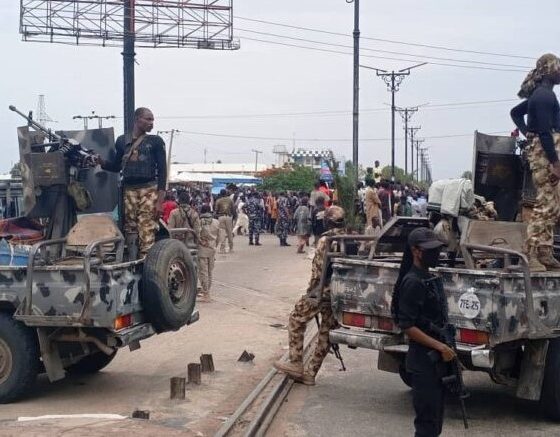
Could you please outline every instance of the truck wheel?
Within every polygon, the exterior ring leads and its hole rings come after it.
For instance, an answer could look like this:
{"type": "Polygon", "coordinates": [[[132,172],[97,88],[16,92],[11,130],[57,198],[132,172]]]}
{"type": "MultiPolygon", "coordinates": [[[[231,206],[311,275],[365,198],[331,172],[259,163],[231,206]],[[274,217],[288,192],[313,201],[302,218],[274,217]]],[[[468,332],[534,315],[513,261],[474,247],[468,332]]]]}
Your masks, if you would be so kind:
{"type": "Polygon", "coordinates": [[[4,313],[0,313],[0,403],[6,403],[15,400],[25,394],[33,385],[39,372],[40,360],[38,341],[34,330],[15,320],[9,315],[4,313]]]}
{"type": "Polygon", "coordinates": [[[194,310],[197,288],[197,279],[196,268],[192,258],[185,244],[176,239],[165,239],[155,243],[149,251],[144,262],[142,282],[142,301],[145,313],[149,321],[157,332],[176,330],[185,325],[189,320],[194,310]]]}
{"type": "Polygon", "coordinates": [[[546,415],[551,419],[556,421],[560,421],[560,338],[550,339],[547,353],[544,378],[541,393],[541,405],[546,415]]]}
{"type": "Polygon", "coordinates": [[[399,364],[399,375],[403,383],[409,387],[412,387],[411,375],[410,374],[406,369],[406,368],[405,364],[401,364],[400,366],[399,364]]]}
{"type": "Polygon", "coordinates": [[[71,365],[66,369],[68,373],[81,375],[88,374],[92,374],[98,372],[104,368],[115,358],[117,351],[115,350],[110,356],[102,352],[98,352],[91,355],[86,356],[76,363],[71,365]]]}

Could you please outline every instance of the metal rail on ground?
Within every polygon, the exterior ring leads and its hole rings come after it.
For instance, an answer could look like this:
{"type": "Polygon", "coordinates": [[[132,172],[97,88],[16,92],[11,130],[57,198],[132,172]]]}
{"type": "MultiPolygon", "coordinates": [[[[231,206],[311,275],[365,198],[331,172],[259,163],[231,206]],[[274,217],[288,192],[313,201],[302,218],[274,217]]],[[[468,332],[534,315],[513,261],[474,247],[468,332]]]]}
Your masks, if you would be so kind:
{"type": "MultiPolygon", "coordinates": [[[[263,436],[293,385],[294,381],[290,379],[287,375],[272,368],[246,398],[237,409],[215,434],[215,437],[227,437],[236,425],[251,406],[269,385],[276,375],[282,374],[281,378],[273,387],[270,392],[259,407],[254,417],[243,434],[246,437],[250,437],[263,436]]],[[[309,359],[308,354],[310,347],[316,340],[318,333],[314,333],[303,349],[306,356],[306,361],[309,359]]],[[[288,351],[281,357],[285,361],[288,357],[288,351]]]]}

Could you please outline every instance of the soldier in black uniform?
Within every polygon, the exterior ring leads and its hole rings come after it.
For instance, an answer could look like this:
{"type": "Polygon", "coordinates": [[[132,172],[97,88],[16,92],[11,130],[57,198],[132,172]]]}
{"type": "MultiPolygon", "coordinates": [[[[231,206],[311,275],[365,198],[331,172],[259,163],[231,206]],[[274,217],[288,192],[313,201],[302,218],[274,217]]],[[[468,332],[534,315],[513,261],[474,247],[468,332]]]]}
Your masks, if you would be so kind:
{"type": "Polygon", "coordinates": [[[425,228],[417,228],[410,233],[393,298],[393,314],[399,326],[409,338],[409,350],[406,357],[406,370],[410,373],[413,393],[413,403],[416,415],[415,422],[415,437],[428,437],[439,436],[442,430],[444,403],[444,387],[441,381],[443,362],[449,362],[455,358],[455,351],[438,339],[437,330],[443,328],[448,322],[447,302],[440,281],[428,272],[430,267],[436,267],[442,243],[431,229],[425,228]],[[435,363],[429,352],[436,350],[442,357],[435,363]]]}

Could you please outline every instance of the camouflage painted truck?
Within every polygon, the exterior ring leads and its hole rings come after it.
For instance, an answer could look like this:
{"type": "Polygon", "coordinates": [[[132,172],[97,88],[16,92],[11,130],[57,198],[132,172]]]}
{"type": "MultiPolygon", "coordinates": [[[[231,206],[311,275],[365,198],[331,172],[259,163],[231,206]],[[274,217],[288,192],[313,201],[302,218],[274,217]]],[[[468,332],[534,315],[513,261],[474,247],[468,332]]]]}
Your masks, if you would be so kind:
{"type": "MultiPolygon", "coordinates": [[[[431,272],[442,278],[449,310],[450,322],[457,327],[456,339],[459,359],[468,370],[486,372],[493,381],[513,388],[517,397],[540,402],[546,415],[555,420],[560,420],[560,272],[530,273],[523,250],[526,233],[526,224],[513,221],[523,208],[530,205],[534,192],[530,186],[531,178],[514,138],[492,136],[476,133],[473,171],[475,192],[495,202],[500,221],[480,221],[461,217],[452,225],[459,230],[458,258],[442,256],[439,266],[431,272]]],[[[428,219],[417,218],[396,218],[385,226],[378,240],[350,236],[343,238],[343,254],[332,254],[328,262],[332,270],[332,306],[340,327],[332,332],[330,338],[333,343],[344,344],[352,348],[365,348],[379,351],[378,369],[399,373],[405,384],[410,383],[403,363],[408,349],[407,338],[393,323],[390,309],[393,289],[397,278],[402,254],[410,231],[417,226],[430,226],[428,219]],[[371,248],[367,254],[356,256],[356,241],[371,248]]],[[[554,236],[555,255],[559,254],[558,235],[554,236]]]]}
{"type": "Polygon", "coordinates": [[[128,346],[132,352],[140,347],[140,341],[159,333],[178,329],[197,320],[198,312],[194,309],[197,283],[196,249],[168,236],[164,228],[145,258],[137,259],[133,254],[135,236],[122,234],[111,214],[118,200],[117,176],[96,171],[83,163],[92,150],[109,157],[114,144],[112,129],[99,129],[64,133],[56,137],[46,130],[48,143],[41,131],[30,131],[29,127],[38,128],[31,119],[29,125],[18,129],[19,136],[25,217],[5,220],[0,227],[2,239],[9,242],[11,252],[0,255],[0,356],[0,403],[14,401],[30,390],[38,374],[46,373],[50,381],[60,380],[67,373],[93,373],[107,366],[114,358],[119,349],[128,346]],[[77,195],[68,186],[76,182],[91,195],[90,203],[81,206],[81,215],[76,218],[77,195]],[[92,149],[81,149],[82,145],[92,149]]]}

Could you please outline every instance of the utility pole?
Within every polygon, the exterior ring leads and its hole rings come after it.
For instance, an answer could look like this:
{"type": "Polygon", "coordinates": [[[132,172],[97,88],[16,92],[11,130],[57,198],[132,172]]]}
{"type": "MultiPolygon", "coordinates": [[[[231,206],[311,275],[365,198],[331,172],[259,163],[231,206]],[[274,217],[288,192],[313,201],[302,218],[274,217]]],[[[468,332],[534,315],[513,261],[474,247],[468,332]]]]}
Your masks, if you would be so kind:
{"type": "Polygon", "coordinates": [[[415,176],[415,169],[414,148],[414,141],[415,133],[419,130],[421,129],[421,125],[416,127],[409,127],[408,129],[410,133],[410,149],[411,167],[411,171],[412,179],[414,182],[415,176]]]}
{"type": "Polygon", "coordinates": [[[103,119],[113,119],[117,118],[113,115],[102,116],[95,114],[95,111],[91,111],[91,115],[79,115],[73,116],[73,119],[82,119],[84,123],[84,129],[87,130],[88,128],[88,121],[90,120],[97,119],[99,128],[100,130],[103,126],[103,119]]]}
{"type": "Polygon", "coordinates": [[[208,163],[207,162],[207,148],[204,148],[204,164],[208,163]]]}
{"type": "Polygon", "coordinates": [[[395,164],[395,113],[396,109],[395,104],[395,93],[399,91],[400,85],[406,76],[410,76],[410,70],[428,64],[426,63],[422,63],[401,70],[388,72],[387,70],[361,65],[364,68],[372,69],[376,71],[376,76],[381,78],[386,83],[388,91],[390,91],[392,96],[391,105],[391,178],[394,183],[395,178],[394,174],[395,164]]]}
{"type": "Polygon", "coordinates": [[[176,129],[170,129],[172,130],[161,131],[157,131],[157,135],[164,134],[169,134],[170,136],[168,152],[166,165],[167,171],[166,190],[168,189],[170,172],[171,168],[171,163],[172,149],[174,137],[175,133],[179,133],[180,131],[176,129]]]}
{"type": "Polygon", "coordinates": [[[425,141],[423,140],[415,140],[416,156],[416,181],[419,182],[420,180],[420,174],[419,157],[420,145],[425,141]]]}
{"type": "Polygon", "coordinates": [[[408,123],[411,119],[414,114],[418,111],[418,107],[409,107],[401,108],[397,107],[396,110],[401,116],[405,125],[404,127],[405,133],[405,165],[404,167],[405,175],[408,174],[408,123]]]}
{"type": "Polygon", "coordinates": [[[255,175],[258,171],[258,155],[263,153],[263,152],[258,150],[252,149],[252,152],[255,153],[255,175]]]}
{"type": "Polygon", "coordinates": [[[359,53],[360,31],[359,27],[360,21],[359,0],[346,0],[347,3],[354,3],[354,25],[353,36],[354,40],[353,63],[353,156],[353,160],[352,158],[353,165],[356,169],[356,175],[358,174],[359,148],[359,65],[359,53]]]}
{"type": "MultiPolygon", "coordinates": [[[[134,121],[135,101],[135,29],[134,25],[135,9],[135,0],[124,0],[124,20],[123,27],[124,31],[123,44],[123,76],[124,126],[125,138],[131,138],[134,121]]],[[[173,137],[171,135],[171,143],[173,137]]]]}

